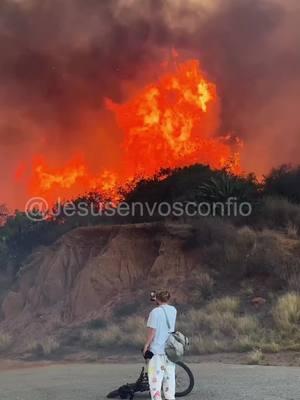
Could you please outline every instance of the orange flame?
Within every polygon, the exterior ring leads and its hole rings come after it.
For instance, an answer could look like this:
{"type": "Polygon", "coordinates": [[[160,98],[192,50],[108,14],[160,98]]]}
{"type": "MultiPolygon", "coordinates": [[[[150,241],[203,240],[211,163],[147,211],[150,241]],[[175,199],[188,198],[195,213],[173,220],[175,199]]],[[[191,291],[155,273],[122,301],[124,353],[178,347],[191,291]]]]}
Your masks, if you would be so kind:
{"type": "Polygon", "coordinates": [[[36,166],[34,172],[34,182],[33,189],[34,195],[44,195],[52,199],[54,194],[60,191],[60,197],[66,194],[76,195],[83,191],[98,189],[105,195],[112,197],[116,196],[116,189],[132,180],[134,176],[151,177],[162,168],[174,168],[198,163],[207,164],[213,168],[228,168],[235,173],[241,173],[239,149],[241,144],[229,135],[222,137],[215,135],[219,128],[219,119],[220,105],[215,84],[209,81],[203,73],[197,60],[191,60],[178,65],[175,71],[167,73],[155,83],[145,87],[132,98],[122,104],[116,104],[107,99],[107,108],[115,114],[116,121],[124,136],[123,146],[124,152],[122,163],[124,167],[122,171],[101,170],[97,176],[90,173],[86,163],[72,163],[59,170],[52,170],[43,163],[36,166]]]}
{"type": "Polygon", "coordinates": [[[215,85],[206,79],[196,60],[192,60],[179,65],[175,73],[170,73],[161,78],[156,84],[147,87],[126,103],[119,105],[108,101],[108,107],[115,113],[119,127],[123,130],[125,138],[126,166],[128,173],[141,173],[147,176],[152,175],[162,167],[178,167],[195,163],[204,163],[216,168],[222,168],[227,166],[235,172],[240,170],[238,158],[228,138],[222,138],[214,136],[219,124],[219,101],[215,85]]]}
{"type": "Polygon", "coordinates": [[[54,184],[58,185],[62,188],[69,188],[73,186],[78,178],[85,176],[85,168],[83,165],[76,168],[68,167],[61,172],[57,171],[52,174],[48,172],[45,172],[43,165],[39,165],[35,170],[39,178],[40,182],[40,186],[41,190],[46,191],[50,189],[54,184]]]}

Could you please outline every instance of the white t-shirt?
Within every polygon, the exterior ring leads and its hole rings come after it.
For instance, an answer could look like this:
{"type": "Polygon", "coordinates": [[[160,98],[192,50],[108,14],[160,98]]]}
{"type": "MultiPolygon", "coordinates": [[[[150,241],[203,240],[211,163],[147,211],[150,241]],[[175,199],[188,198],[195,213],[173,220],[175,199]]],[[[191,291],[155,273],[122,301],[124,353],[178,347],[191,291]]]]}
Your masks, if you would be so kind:
{"type": "Polygon", "coordinates": [[[175,307],[170,305],[162,305],[164,306],[159,306],[155,308],[150,312],[147,324],[147,327],[155,329],[156,331],[154,338],[150,346],[150,350],[155,354],[165,354],[165,345],[169,335],[169,333],[175,331],[176,319],[177,311],[175,307]],[[169,331],[164,311],[162,308],[163,307],[167,315],[171,328],[169,331]]]}

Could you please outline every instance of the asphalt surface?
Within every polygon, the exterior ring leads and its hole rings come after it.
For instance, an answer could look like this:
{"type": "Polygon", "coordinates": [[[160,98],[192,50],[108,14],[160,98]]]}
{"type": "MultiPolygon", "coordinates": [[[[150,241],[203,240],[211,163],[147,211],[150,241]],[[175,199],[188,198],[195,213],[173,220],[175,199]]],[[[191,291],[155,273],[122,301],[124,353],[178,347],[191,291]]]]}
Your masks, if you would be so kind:
{"type": "MultiPolygon", "coordinates": [[[[106,394],[123,383],[134,381],[140,369],[141,365],[89,364],[80,365],[56,365],[5,371],[0,371],[0,400],[101,400],[106,398],[106,394]]],[[[193,400],[300,400],[300,368],[292,367],[276,367],[242,366],[211,363],[190,365],[195,377],[195,387],[193,393],[185,398],[193,400]]],[[[136,398],[148,398],[144,395],[136,398]]]]}

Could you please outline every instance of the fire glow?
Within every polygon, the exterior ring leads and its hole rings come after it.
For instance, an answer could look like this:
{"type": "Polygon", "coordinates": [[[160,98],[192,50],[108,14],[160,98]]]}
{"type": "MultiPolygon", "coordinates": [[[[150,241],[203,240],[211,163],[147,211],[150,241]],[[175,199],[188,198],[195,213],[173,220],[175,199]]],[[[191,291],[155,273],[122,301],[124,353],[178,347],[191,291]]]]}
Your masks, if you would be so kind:
{"type": "Polygon", "coordinates": [[[220,106],[216,85],[208,80],[202,71],[197,60],[190,60],[176,66],[174,71],[163,74],[158,81],[145,87],[125,102],[121,104],[117,104],[108,99],[106,103],[107,109],[114,114],[116,122],[123,135],[123,142],[122,169],[111,170],[105,169],[96,174],[90,174],[88,164],[82,160],[73,161],[58,170],[51,169],[44,160],[35,164],[31,186],[31,195],[42,196],[50,201],[54,201],[58,197],[62,198],[73,196],[92,190],[97,190],[112,197],[118,188],[132,182],[137,176],[147,178],[152,176],[162,168],[173,168],[191,165],[195,163],[206,164],[213,168],[227,168],[236,174],[241,172],[240,166],[239,141],[228,135],[222,137],[216,134],[220,124],[219,118],[220,106]]]}

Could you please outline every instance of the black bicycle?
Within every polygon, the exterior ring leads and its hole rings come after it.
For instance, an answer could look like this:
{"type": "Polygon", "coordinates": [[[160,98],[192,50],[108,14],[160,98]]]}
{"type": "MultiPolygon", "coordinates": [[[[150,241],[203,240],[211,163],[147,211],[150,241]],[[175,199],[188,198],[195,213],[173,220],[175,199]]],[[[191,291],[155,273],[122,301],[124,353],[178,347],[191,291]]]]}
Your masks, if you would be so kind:
{"type": "MultiPolygon", "coordinates": [[[[107,398],[115,399],[119,398],[124,399],[128,399],[133,400],[135,393],[142,392],[149,392],[148,374],[147,373],[145,367],[143,367],[139,376],[135,383],[128,383],[111,392],[107,396],[107,398]]],[[[193,390],[194,384],[194,377],[191,371],[187,365],[182,362],[178,361],[176,364],[176,397],[180,397],[187,396],[193,390]]]]}

